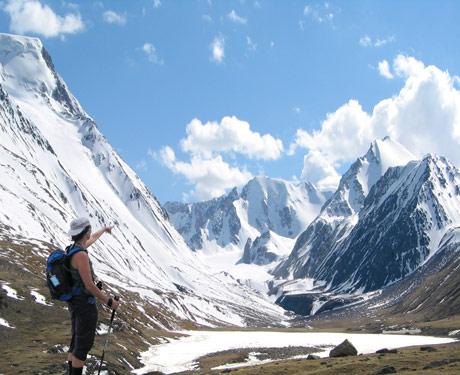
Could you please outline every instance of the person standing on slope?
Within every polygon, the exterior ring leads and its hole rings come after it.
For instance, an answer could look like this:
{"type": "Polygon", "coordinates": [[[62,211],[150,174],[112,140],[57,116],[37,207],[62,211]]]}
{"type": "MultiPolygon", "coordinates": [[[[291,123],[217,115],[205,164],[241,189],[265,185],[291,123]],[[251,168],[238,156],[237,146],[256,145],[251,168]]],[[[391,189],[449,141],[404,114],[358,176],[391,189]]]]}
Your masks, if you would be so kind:
{"type": "Polygon", "coordinates": [[[72,337],[68,355],[69,375],[78,375],[82,374],[83,369],[87,355],[93,345],[96,331],[98,316],[96,304],[96,298],[110,308],[116,310],[119,306],[119,302],[101,291],[102,284],[95,285],[95,277],[92,265],[88,255],[87,248],[94,243],[106,232],[111,234],[112,227],[105,227],[93,233],[91,231],[91,225],[87,218],[82,217],[71,221],[69,233],[74,243],[65,249],[68,254],[72,250],[77,250],[68,259],[69,270],[71,275],[73,288],[80,288],[81,292],[74,295],[68,303],[68,307],[71,318],[71,329],[72,337]]]}

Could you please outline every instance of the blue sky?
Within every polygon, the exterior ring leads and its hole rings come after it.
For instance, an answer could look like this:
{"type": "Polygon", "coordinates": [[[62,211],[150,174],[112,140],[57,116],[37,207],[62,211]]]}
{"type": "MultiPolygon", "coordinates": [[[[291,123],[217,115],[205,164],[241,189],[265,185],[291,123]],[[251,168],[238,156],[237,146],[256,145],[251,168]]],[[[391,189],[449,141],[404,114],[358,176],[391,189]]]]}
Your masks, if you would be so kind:
{"type": "MultiPolygon", "coordinates": [[[[0,31],[39,36],[50,53],[59,72],[88,113],[94,117],[103,133],[122,156],[138,173],[160,200],[197,200],[214,196],[254,175],[263,174],[287,179],[307,178],[328,188],[337,182],[337,177],[368,145],[372,138],[394,130],[388,124],[352,143],[347,140],[355,135],[353,121],[368,123],[354,104],[343,109],[351,116],[340,117],[339,109],[354,99],[368,115],[382,99],[396,97],[414,76],[422,77],[421,71],[411,67],[434,65],[440,72],[448,71],[452,92],[446,93],[456,98],[460,68],[459,27],[460,5],[459,1],[271,1],[265,0],[205,1],[82,1],[8,0],[1,3],[0,31]],[[52,31],[40,22],[21,24],[29,3],[36,7],[36,14],[50,10],[58,22],[52,31]],[[184,147],[180,140],[187,139],[186,126],[197,118],[196,133],[189,136],[193,149],[184,147]],[[329,126],[349,129],[340,133],[328,132],[324,121],[328,113],[336,115],[329,126]],[[332,138],[345,137],[346,151],[330,146],[332,138]],[[210,130],[206,122],[214,122],[215,137],[207,138],[198,131],[210,130]],[[228,120],[229,128],[224,131],[221,121],[226,116],[234,120],[228,120]],[[199,172],[215,165],[214,175],[199,172]],[[243,122],[248,122],[250,130],[243,133],[243,122]],[[237,137],[227,143],[228,133],[237,137]],[[304,155],[310,155],[308,162],[304,162],[304,155]],[[273,153],[262,152],[273,147],[273,153]]],[[[410,126],[394,133],[400,142],[409,147],[410,126]]],[[[438,105],[424,117],[433,116],[431,132],[436,128],[438,105]]],[[[456,126],[456,120],[452,120],[450,131],[456,126]]],[[[367,133],[362,124],[358,132],[367,133]]]]}

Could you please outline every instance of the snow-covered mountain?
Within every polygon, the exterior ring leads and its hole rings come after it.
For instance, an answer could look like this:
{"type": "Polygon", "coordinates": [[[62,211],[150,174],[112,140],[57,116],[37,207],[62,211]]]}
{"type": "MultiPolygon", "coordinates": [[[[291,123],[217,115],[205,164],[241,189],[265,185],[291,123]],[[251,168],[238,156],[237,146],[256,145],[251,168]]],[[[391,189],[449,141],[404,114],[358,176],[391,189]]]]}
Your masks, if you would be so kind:
{"type": "Polygon", "coordinates": [[[266,264],[277,260],[282,256],[286,256],[293,239],[315,218],[326,199],[326,195],[317,190],[314,185],[306,182],[292,182],[264,177],[255,177],[246,184],[239,193],[236,188],[226,195],[208,201],[192,203],[167,202],[164,206],[172,223],[181,234],[192,249],[207,252],[223,248],[239,252],[243,258],[239,261],[245,263],[266,264]]]}
{"type": "Polygon", "coordinates": [[[50,57],[39,39],[0,34],[0,218],[1,236],[5,239],[24,238],[50,242],[63,247],[69,240],[65,233],[71,219],[79,215],[87,215],[94,227],[115,223],[113,236],[106,235],[91,250],[97,274],[103,279],[122,288],[140,293],[148,302],[165,307],[179,320],[190,320],[203,324],[233,324],[242,325],[265,317],[275,322],[282,318],[281,310],[226,274],[214,272],[200,262],[167,219],[166,214],[156,199],[135,173],[120,157],[99,131],[94,121],[83,109],[56,72],[50,57]]]}
{"type": "MultiPolygon", "coordinates": [[[[279,280],[272,283],[272,289],[279,297],[278,302],[286,306],[291,306],[300,298],[310,301],[313,308],[322,297],[322,303],[337,304],[337,297],[344,299],[339,293],[357,293],[373,291],[392,284],[403,279],[417,270],[431,258],[440,247],[441,239],[454,227],[460,223],[460,171],[444,158],[428,154],[423,160],[409,162],[406,166],[390,167],[378,181],[373,184],[365,198],[353,207],[347,199],[343,199],[340,205],[331,207],[332,200],[345,194],[339,194],[346,176],[350,176],[350,171],[356,171],[360,160],[344,176],[338,190],[334,195],[333,199],[325,204],[320,215],[299,238],[293,251],[288,259],[274,271],[280,276],[287,276],[288,281],[279,280]],[[310,280],[310,288],[301,288],[305,283],[305,277],[310,280]],[[341,218],[336,212],[344,213],[341,218]]],[[[372,144],[370,152],[375,148],[376,144],[372,144]]]]}
{"type": "Polygon", "coordinates": [[[344,290],[356,290],[369,291],[383,287],[403,278],[418,268],[438,250],[441,239],[450,228],[460,223],[460,172],[443,157],[429,155],[420,161],[414,161],[403,167],[392,168],[377,182],[368,195],[360,212],[358,222],[346,239],[315,271],[315,278],[327,280],[332,289],[339,287],[344,290]]]}
{"type": "Polygon", "coordinates": [[[347,236],[358,221],[358,214],[364,204],[365,199],[373,185],[383,176],[389,167],[404,165],[417,158],[397,142],[385,137],[384,139],[374,141],[365,155],[356,160],[342,177],[336,191],[324,205],[318,215],[298,238],[288,259],[278,266],[274,273],[277,277],[288,278],[294,278],[311,277],[316,271],[325,258],[333,252],[333,248],[341,243],[347,236]]]}

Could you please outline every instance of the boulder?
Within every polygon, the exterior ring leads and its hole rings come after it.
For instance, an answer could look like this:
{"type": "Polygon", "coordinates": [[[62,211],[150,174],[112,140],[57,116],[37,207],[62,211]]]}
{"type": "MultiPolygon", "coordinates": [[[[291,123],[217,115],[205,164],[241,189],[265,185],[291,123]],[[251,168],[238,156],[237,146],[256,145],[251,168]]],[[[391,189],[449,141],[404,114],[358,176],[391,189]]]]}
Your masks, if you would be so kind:
{"type": "Polygon", "coordinates": [[[310,354],[309,354],[306,359],[309,360],[314,360],[322,358],[316,355],[310,354]]]}
{"type": "Polygon", "coordinates": [[[355,347],[347,339],[331,350],[329,354],[329,357],[340,357],[351,356],[355,356],[357,355],[357,351],[355,347]]]}

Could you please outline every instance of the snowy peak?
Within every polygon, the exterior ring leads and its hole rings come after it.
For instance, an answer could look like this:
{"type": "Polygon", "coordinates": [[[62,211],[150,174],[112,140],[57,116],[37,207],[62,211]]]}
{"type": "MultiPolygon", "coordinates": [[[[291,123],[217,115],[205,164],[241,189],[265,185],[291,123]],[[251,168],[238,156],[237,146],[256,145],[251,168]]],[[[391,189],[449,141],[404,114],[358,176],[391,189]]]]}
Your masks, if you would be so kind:
{"type": "Polygon", "coordinates": [[[333,288],[340,288],[345,291],[358,290],[368,291],[380,288],[399,280],[411,273],[433,256],[439,248],[441,240],[449,230],[460,222],[460,172],[443,157],[428,155],[423,160],[410,162],[406,166],[390,168],[371,190],[359,215],[359,221],[344,242],[322,264],[316,271],[316,277],[327,280],[333,288]]]}
{"type": "Polygon", "coordinates": [[[87,116],[78,102],[69,91],[63,81],[56,72],[51,58],[39,39],[0,33],[0,82],[5,88],[10,95],[16,98],[41,99],[53,106],[59,111],[67,112],[74,115],[78,115],[87,116]]]}
{"type": "Polygon", "coordinates": [[[406,165],[409,161],[417,159],[412,153],[399,143],[387,136],[380,140],[374,140],[365,156],[362,158],[365,160],[376,169],[374,176],[370,175],[368,185],[372,186],[381,176],[383,176],[387,169],[391,167],[406,165]]]}
{"type": "Polygon", "coordinates": [[[380,140],[376,140],[372,142],[369,149],[366,154],[355,161],[341,179],[337,190],[323,208],[323,211],[330,217],[345,217],[350,216],[358,212],[362,208],[365,198],[374,184],[379,180],[390,167],[405,165],[410,161],[417,158],[399,143],[386,137],[380,140]]]}
{"type": "Polygon", "coordinates": [[[324,195],[316,189],[313,184],[300,182],[295,183],[286,181],[279,179],[273,179],[266,177],[256,177],[249,181],[242,191],[240,198],[246,202],[249,224],[261,232],[270,230],[285,237],[294,238],[314,219],[318,212],[318,208],[325,200],[324,195]]]}
{"type": "Polygon", "coordinates": [[[317,215],[326,199],[323,193],[319,192],[313,184],[302,182],[292,182],[260,176],[252,179],[245,185],[240,194],[235,188],[227,195],[208,201],[189,204],[173,202],[167,202],[164,206],[173,224],[193,250],[215,250],[216,246],[240,252],[239,258],[243,257],[245,263],[253,261],[258,264],[264,264],[278,259],[289,251],[292,241],[317,215]],[[267,250],[275,255],[266,256],[267,250]],[[246,256],[243,255],[244,249],[246,249],[246,256]]]}

